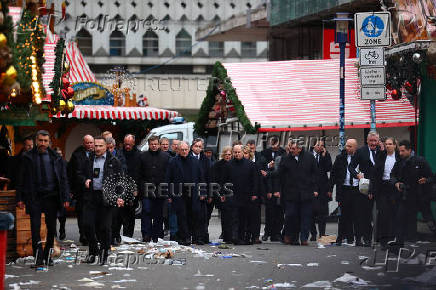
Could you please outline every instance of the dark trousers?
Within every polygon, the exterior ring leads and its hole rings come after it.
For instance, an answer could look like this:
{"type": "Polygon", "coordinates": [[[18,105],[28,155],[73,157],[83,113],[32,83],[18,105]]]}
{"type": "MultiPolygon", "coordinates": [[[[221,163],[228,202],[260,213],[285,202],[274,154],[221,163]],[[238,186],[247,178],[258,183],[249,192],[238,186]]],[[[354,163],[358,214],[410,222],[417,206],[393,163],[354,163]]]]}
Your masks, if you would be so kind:
{"type": "Polygon", "coordinates": [[[312,216],[312,200],[305,201],[285,201],[285,219],[284,232],[285,236],[288,236],[295,241],[298,240],[297,228],[299,228],[299,238],[301,242],[307,241],[309,236],[309,232],[311,228],[312,216]],[[299,221],[299,223],[295,221],[299,221]]]}
{"type": "Polygon", "coordinates": [[[395,236],[394,230],[395,220],[395,215],[397,211],[398,207],[398,202],[394,186],[387,181],[381,184],[380,188],[377,193],[376,198],[376,204],[378,212],[377,225],[377,236],[380,243],[386,245],[388,242],[393,240],[395,236]]]}
{"type": "Polygon", "coordinates": [[[225,202],[220,203],[221,223],[222,228],[223,240],[225,242],[231,242],[233,237],[232,226],[233,208],[230,206],[229,202],[225,201],[225,202]]]}
{"type": "Polygon", "coordinates": [[[398,207],[395,216],[395,223],[394,230],[396,239],[398,243],[402,244],[406,241],[415,241],[417,237],[417,223],[418,203],[416,198],[411,198],[404,200],[400,198],[398,201],[398,207]]]}
{"type": "Polygon", "coordinates": [[[191,197],[187,197],[183,196],[173,200],[176,204],[175,206],[176,210],[178,227],[178,235],[182,240],[186,241],[191,239],[195,242],[200,240],[204,242],[205,238],[206,208],[205,201],[198,201],[197,207],[193,211],[192,201],[191,197]]]}
{"type": "Polygon", "coordinates": [[[318,197],[316,197],[313,201],[313,216],[311,230],[311,235],[316,238],[317,234],[316,224],[318,224],[318,228],[319,236],[325,236],[326,226],[326,221],[328,214],[329,209],[328,208],[328,200],[322,199],[318,197]]]}
{"type": "Polygon", "coordinates": [[[356,219],[357,226],[356,229],[356,241],[360,242],[362,238],[366,243],[370,243],[372,238],[372,224],[373,200],[369,199],[367,195],[361,194],[359,191],[356,200],[355,208],[357,212],[356,219]]]}
{"type": "Polygon", "coordinates": [[[59,202],[58,197],[54,197],[42,198],[36,200],[30,205],[29,210],[30,217],[31,223],[31,228],[32,244],[33,254],[36,258],[40,260],[48,258],[50,253],[50,249],[52,249],[54,244],[54,239],[56,232],[56,224],[57,214],[59,202]],[[45,213],[45,222],[47,230],[47,234],[45,248],[42,247],[40,234],[41,222],[41,213],[45,213]]]}
{"type": "Polygon", "coordinates": [[[231,224],[231,232],[232,240],[247,240],[247,235],[248,221],[250,217],[249,215],[250,211],[249,206],[243,205],[231,204],[228,219],[229,217],[231,224]]]}
{"type": "Polygon", "coordinates": [[[280,198],[274,197],[270,199],[265,199],[265,222],[264,235],[272,237],[280,235],[283,227],[284,219],[284,214],[283,209],[280,203],[280,198]]]}
{"type": "Polygon", "coordinates": [[[103,203],[101,192],[95,192],[94,190],[92,198],[93,199],[85,201],[83,208],[84,230],[89,243],[89,255],[97,255],[99,250],[97,244],[96,235],[100,242],[101,250],[109,250],[111,243],[111,233],[112,213],[113,207],[105,206],[103,203]]]}
{"type": "Polygon", "coordinates": [[[81,238],[85,237],[85,233],[83,225],[83,217],[82,219],[83,211],[83,199],[80,195],[80,197],[77,197],[75,205],[75,212],[77,219],[77,223],[79,231],[80,238],[81,238]]]}
{"type": "Polygon", "coordinates": [[[135,224],[135,207],[133,206],[124,206],[126,207],[122,207],[115,210],[115,215],[112,219],[113,221],[112,225],[113,237],[118,237],[120,236],[121,226],[123,227],[123,235],[129,237],[133,237],[135,224]]]}
{"type": "Polygon", "coordinates": [[[341,198],[339,202],[340,214],[338,224],[338,235],[337,240],[342,241],[345,237],[348,243],[352,243],[354,240],[355,231],[357,230],[358,210],[357,208],[359,205],[357,201],[358,199],[358,195],[361,195],[357,187],[343,186],[341,188],[341,198]]]}
{"type": "Polygon", "coordinates": [[[163,238],[163,207],[166,200],[160,199],[154,199],[144,198],[142,201],[142,205],[141,228],[142,236],[145,237],[147,236],[153,238],[151,239],[163,238]]]}

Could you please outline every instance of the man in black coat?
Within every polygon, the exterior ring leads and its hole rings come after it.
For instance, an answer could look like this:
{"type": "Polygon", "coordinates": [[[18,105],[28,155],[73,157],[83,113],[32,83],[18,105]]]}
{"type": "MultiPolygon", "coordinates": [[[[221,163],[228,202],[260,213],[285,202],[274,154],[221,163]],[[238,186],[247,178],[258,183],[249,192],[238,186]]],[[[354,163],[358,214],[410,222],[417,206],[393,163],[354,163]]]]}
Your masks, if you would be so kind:
{"type": "Polygon", "coordinates": [[[67,171],[72,197],[75,201],[75,210],[79,232],[79,240],[82,245],[87,245],[87,239],[83,227],[83,220],[82,216],[83,210],[83,185],[77,179],[78,170],[84,166],[84,164],[88,162],[89,156],[93,153],[94,149],[94,137],[90,135],[86,135],[82,138],[83,144],[77,148],[72,154],[67,166],[67,171]]]}
{"type": "MultiPolygon", "coordinates": [[[[258,176],[257,187],[259,199],[253,203],[252,211],[252,215],[254,220],[254,228],[253,239],[255,244],[259,244],[262,243],[259,238],[260,237],[261,223],[261,205],[262,199],[266,196],[267,192],[267,164],[265,158],[261,153],[256,151],[256,147],[255,140],[249,139],[246,144],[250,149],[254,156],[252,161],[255,163],[258,176]]],[[[277,222],[280,220],[274,220],[277,222]]]]}
{"type": "Polygon", "coordinates": [[[178,155],[170,160],[167,168],[166,177],[166,181],[170,186],[169,198],[168,201],[175,210],[177,215],[178,229],[177,234],[181,244],[188,245],[193,241],[199,245],[204,245],[206,237],[206,210],[205,212],[207,195],[206,191],[199,188],[199,183],[205,182],[199,160],[189,155],[189,146],[186,142],[181,141],[178,146],[178,155]],[[174,190],[171,190],[172,186],[174,190]]]}
{"type": "Polygon", "coordinates": [[[316,222],[318,225],[319,237],[325,236],[326,224],[326,219],[329,213],[329,209],[328,204],[332,199],[332,193],[330,190],[330,183],[328,175],[332,168],[332,160],[330,155],[325,148],[325,141],[320,138],[312,149],[311,152],[314,156],[317,163],[319,175],[317,179],[318,186],[319,190],[319,195],[314,198],[313,209],[313,219],[311,231],[311,241],[316,241],[317,233],[316,226],[316,222]]]}
{"type": "MultiPolygon", "coordinates": [[[[376,158],[380,150],[379,143],[380,139],[378,133],[374,132],[370,132],[367,137],[367,145],[364,146],[358,149],[349,166],[350,175],[354,178],[360,179],[362,178],[371,179],[374,172],[376,158]]],[[[372,221],[373,199],[374,192],[371,184],[368,195],[361,194],[357,196],[360,205],[357,209],[357,215],[356,246],[365,246],[369,247],[371,245],[372,231],[372,221]],[[362,237],[363,239],[363,245],[362,242],[362,237]]]]}
{"type": "Polygon", "coordinates": [[[20,174],[21,170],[21,166],[24,153],[32,150],[34,146],[33,137],[31,136],[27,136],[23,141],[23,147],[21,151],[16,155],[12,157],[8,160],[8,178],[11,180],[8,186],[8,189],[11,190],[16,189],[18,185],[19,187],[20,182],[19,179],[21,178],[20,174]]]}
{"type": "Polygon", "coordinates": [[[242,149],[242,145],[235,145],[233,148],[233,158],[230,162],[229,171],[230,179],[232,184],[233,196],[229,196],[226,201],[231,208],[232,230],[232,240],[234,244],[253,244],[255,241],[255,225],[251,220],[256,217],[250,216],[250,209],[259,199],[257,186],[258,176],[255,163],[250,160],[244,158],[242,149]]]}
{"type": "MultiPolygon", "coordinates": [[[[276,228],[280,227],[281,228],[283,224],[283,210],[280,205],[280,198],[277,193],[274,196],[271,187],[266,196],[263,196],[264,201],[265,205],[265,223],[264,234],[262,238],[263,241],[267,241],[269,236],[272,241],[281,241],[281,236],[276,232],[276,228]]],[[[272,136],[270,140],[270,148],[265,149],[261,153],[267,166],[267,173],[274,171],[274,166],[275,160],[278,156],[282,156],[286,154],[286,151],[282,148],[280,146],[279,140],[277,136],[272,136]]],[[[271,176],[268,176],[268,183],[272,184],[271,176]]]]}
{"type": "MultiPolygon", "coordinates": [[[[107,149],[106,145],[106,141],[103,137],[99,136],[94,138],[95,148],[95,154],[91,154],[89,158],[85,163],[78,171],[77,179],[79,184],[82,184],[83,200],[84,201],[83,210],[84,229],[89,243],[89,252],[86,263],[94,263],[97,255],[99,256],[100,264],[103,265],[107,262],[107,258],[111,243],[111,229],[113,205],[110,205],[107,200],[103,197],[103,184],[105,179],[115,174],[122,173],[121,164],[118,159],[111,154],[107,149]],[[100,250],[97,245],[96,234],[100,243],[100,250]]],[[[124,206],[124,201],[118,198],[117,203],[118,208],[124,206]]]]}
{"type": "MultiPolygon", "coordinates": [[[[191,156],[199,161],[202,172],[205,182],[209,185],[212,179],[212,164],[210,159],[204,155],[203,149],[204,147],[204,140],[200,138],[197,138],[193,140],[191,147],[190,156],[191,156]]],[[[209,236],[208,229],[209,223],[214,206],[213,198],[207,192],[208,198],[206,203],[206,207],[204,209],[206,217],[205,229],[206,233],[206,237],[204,242],[209,243],[209,236]]]]}
{"type": "Polygon", "coordinates": [[[357,207],[359,207],[358,199],[358,195],[360,195],[358,184],[358,179],[352,177],[349,170],[349,165],[352,161],[352,157],[356,154],[358,144],[356,139],[348,139],[345,145],[345,149],[336,158],[331,171],[330,185],[330,192],[333,192],[334,185],[336,188],[336,200],[339,206],[341,214],[339,217],[338,226],[337,245],[342,245],[342,241],[346,238],[348,243],[350,244],[354,242],[354,229],[356,229],[358,225],[356,221],[357,219],[357,207]]]}
{"type": "Polygon", "coordinates": [[[418,207],[421,199],[425,198],[426,192],[424,191],[425,185],[429,183],[433,175],[430,167],[427,161],[422,157],[415,155],[411,156],[412,147],[409,141],[405,140],[399,143],[399,152],[401,160],[394,165],[391,174],[391,182],[395,187],[398,194],[398,208],[395,221],[395,230],[396,244],[400,247],[404,246],[404,240],[414,241],[416,239],[417,223],[417,217],[418,207]]]}
{"type": "Polygon", "coordinates": [[[318,196],[318,190],[317,179],[319,174],[316,161],[312,154],[304,151],[300,144],[294,141],[290,141],[290,154],[281,159],[279,170],[280,183],[279,190],[281,198],[284,200],[285,210],[284,243],[289,244],[299,244],[299,240],[303,246],[308,245],[309,234],[311,227],[313,198],[318,196]],[[300,220],[300,235],[293,235],[296,220],[300,220]]]}
{"type": "Polygon", "coordinates": [[[64,207],[70,206],[68,200],[69,189],[65,166],[62,158],[49,147],[50,141],[50,137],[48,132],[44,130],[39,130],[36,135],[36,147],[23,155],[20,184],[17,189],[17,195],[18,207],[23,208],[26,206],[26,210],[30,215],[31,222],[32,244],[33,254],[35,257],[35,265],[39,266],[43,264],[44,259],[48,265],[53,265],[53,260],[49,257],[50,251],[53,247],[56,230],[57,211],[64,207]],[[47,229],[47,234],[45,247],[43,250],[40,239],[41,213],[45,213],[45,221],[47,229]]]}
{"type": "MultiPolygon", "coordinates": [[[[135,224],[135,214],[136,200],[135,203],[131,205],[127,205],[114,211],[114,217],[112,227],[112,243],[116,245],[119,243],[120,237],[121,225],[123,228],[123,235],[129,237],[133,237],[135,224]]],[[[127,169],[125,173],[129,176],[139,185],[140,181],[140,170],[139,170],[141,162],[140,157],[141,153],[140,152],[135,145],[135,135],[127,134],[124,138],[123,146],[123,150],[118,153],[124,157],[120,158],[125,160],[125,164],[122,164],[122,167],[127,169]]]]}
{"type": "Polygon", "coordinates": [[[150,242],[151,238],[153,242],[157,242],[159,238],[163,238],[163,208],[166,197],[160,195],[159,189],[159,184],[165,182],[165,176],[168,164],[170,158],[168,153],[164,152],[159,149],[159,136],[153,136],[148,139],[149,150],[141,154],[140,175],[140,183],[142,204],[141,230],[144,243],[145,242],[150,242]]]}

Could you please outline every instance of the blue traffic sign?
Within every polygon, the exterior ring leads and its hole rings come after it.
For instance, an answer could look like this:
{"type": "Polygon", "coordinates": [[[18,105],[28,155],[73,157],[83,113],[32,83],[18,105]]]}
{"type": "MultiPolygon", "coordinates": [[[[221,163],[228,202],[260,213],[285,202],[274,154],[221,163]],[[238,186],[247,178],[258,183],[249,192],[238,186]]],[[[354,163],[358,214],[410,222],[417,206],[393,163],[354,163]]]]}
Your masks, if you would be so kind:
{"type": "Polygon", "coordinates": [[[375,15],[371,15],[367,17],[363,20],[362,26],[362,30],[367,37],[378,37],[381,35],[385,28],[385,26],[383,21],[379,16],[375,15]]]}

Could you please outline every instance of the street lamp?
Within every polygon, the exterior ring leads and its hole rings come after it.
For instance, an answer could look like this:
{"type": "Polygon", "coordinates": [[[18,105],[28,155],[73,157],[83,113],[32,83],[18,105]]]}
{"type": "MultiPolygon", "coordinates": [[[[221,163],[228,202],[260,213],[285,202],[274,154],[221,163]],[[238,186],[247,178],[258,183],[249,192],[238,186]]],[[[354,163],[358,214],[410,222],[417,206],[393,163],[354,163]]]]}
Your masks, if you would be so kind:
{"type": "Polygon", "coordinates": [[[340,95],[339,114],[340,112],[339,121],[339,149],[340,153],[344,148],[345,144],[345,53],[346,43],[349,42],[349,21],[353,21],[349,17],[349,13],[337,13],[336,18],[332,19],[336,22],[335,41],[337,43],[339,43],[340,51],[340,95]]]}

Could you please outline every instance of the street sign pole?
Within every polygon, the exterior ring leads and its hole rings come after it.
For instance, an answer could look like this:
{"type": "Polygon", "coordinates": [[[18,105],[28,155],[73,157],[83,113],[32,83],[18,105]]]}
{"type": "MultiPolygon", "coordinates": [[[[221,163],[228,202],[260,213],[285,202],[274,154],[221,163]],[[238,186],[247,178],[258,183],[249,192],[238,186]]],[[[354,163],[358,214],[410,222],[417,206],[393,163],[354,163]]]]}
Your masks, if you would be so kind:
{"type": "Polygon", "coordinates": [[[375,100],[371,100],[370,103],[370,112],[371,116],[370,131],[372,132],[376,132],[376,111],[375,100]]]}

